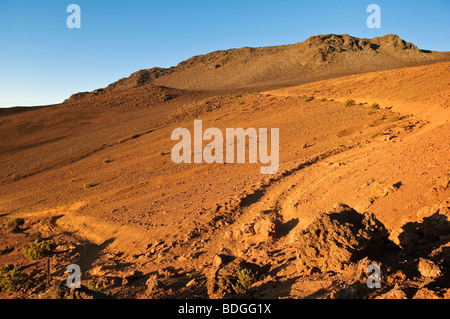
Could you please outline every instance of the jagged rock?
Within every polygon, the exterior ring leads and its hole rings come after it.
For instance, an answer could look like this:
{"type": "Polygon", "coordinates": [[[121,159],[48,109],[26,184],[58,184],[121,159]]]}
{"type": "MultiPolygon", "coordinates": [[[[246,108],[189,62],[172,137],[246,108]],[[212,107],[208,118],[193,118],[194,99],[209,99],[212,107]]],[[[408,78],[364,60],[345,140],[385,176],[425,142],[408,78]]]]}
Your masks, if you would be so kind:
{"type": "Polygon", "coordinates": [[[241,226],[240,230],[241,230],[243,234],[247,236],[251,236],[255,234],[254,223],[243,223],[241,226]]]}
{"type": "Polygon", "coordinates": [[[438,265],[431,261],[423,258],[419,258],[418,269],[418,270],[423,277],[437,277],[441,275],[441,271],[438,265]]]}
{"type": "Polygon", "coordinates": [[[372,185],[371,194],[371,198],[373,199],[377,199],[386,197],[389,193],[395,192],[399,187],[398,185],[399,183],[392,185],[387,184],[379,182],[374,182],[372,185]]]}
{"type": "Polygon", "coordinates": [[[101,266],[98,266],[91,270],[91,275],[96,276],[103,276],[105,275],[107,270],[105,266],[103,265],[99,265],[101,266]]]}
{"type": "Polygon", "coordinates": [[[402,226],[403,232],[399,234],[398,239],[401,247],[405,248],[410,253],[417,253],[419,245],[423,249],[429,249],[438,246],[447,242],[450,231],[450,223],[449,218],[445,215],[443,215],[438,212],[431,216],[425,217],[419,222],[409,222],[402,226]]]}
{"type": "Polygon", "coordinates": [[[146,284],[147,289],[147,293],[151,293],[158,289],[161,285],[158,279],[158,275],[154,274],[155,275],[152,275],[147,279],[146,284]]]}
{"type": "Polygon", "coordinates": [[[193,279],[189,281],[186,285],[187,288],[192,287],[194,287],[198,285],[198,281],[197,283],[196,279],[193,279]]]}
{"type": "Polygon", "coordinates": [[[381,250],[381,247],[386,243],[388,234],[383,224],[376,219],[371,213],[360,214],[346,205],[340,204],[335,207],[334,212],[327,213],[320,216],[309,226],[304,230],[296,244],[298,251],[298,259],[297,257],[298,268],[302,269],[316,267],[322,271],[334,271],[339,272],[343,270],[346,265],[359,260],[365,257],[374,255],[381,250]]]}
{"type": "Polygon", "coordinates": [[[416,215],[419,219],[423,219],[424,218],[429,217],[438,213],[445,215],[450,216],[448,213],[450,204],[447,202],[444,203],[434,203],[436,204],[430,206],[426,206],[418,210],[416,215]]]}
{"type": "Polygon", "coordinates": [[[397,285],[395,285],[393,289],[392,289],[388,292],[380,296],[376,297],[376,299],[408,299],[406,293],[397,285]]]}
{"type": "Polygon", "coordinates": [[[413,299],[440,299],[440,297],[434,292],[433,291],[426,288],[422,288],[418,290],[414,296],[413,299]]]}

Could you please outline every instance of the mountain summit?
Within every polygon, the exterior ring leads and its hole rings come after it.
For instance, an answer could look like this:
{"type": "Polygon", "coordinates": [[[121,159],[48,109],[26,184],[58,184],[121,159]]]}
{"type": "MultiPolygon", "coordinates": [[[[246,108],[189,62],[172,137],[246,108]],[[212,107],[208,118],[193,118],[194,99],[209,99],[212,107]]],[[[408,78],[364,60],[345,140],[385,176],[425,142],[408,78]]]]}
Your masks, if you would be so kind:
{"type": "Polygon", "coordinates": [[[229,90],[266,87],[280,87],[307,83],[313,81],[346,75],[414,66],[446,61],[450,61],[450,52],[436,52],[421,50],[416,46],[403,40],[397,35],[390,34],[385,36],[368,39],[358,38],[347,35],[328,34],[313,36],[303,42],[289,45],[253,48],[249,47],[217,51],[203,55],[195,56],[170,68],[155,68],[141,70],[102,89],[89,93],[85,92],[73,95],[69,101],[94,95],[141,86],[151,83],[155,85],[190,90],[229,90]]]}

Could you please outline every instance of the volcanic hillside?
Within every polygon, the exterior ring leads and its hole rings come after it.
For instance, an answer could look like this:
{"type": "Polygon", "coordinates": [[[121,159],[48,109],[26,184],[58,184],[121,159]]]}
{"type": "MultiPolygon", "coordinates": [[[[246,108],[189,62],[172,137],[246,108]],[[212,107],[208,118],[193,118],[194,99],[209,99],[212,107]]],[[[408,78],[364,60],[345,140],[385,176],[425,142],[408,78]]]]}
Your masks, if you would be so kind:
{"type": "Polygon", "coordinates": [[[276,48],[228,50],[230,57],[235,53],[241,58],[224,59],[222,66],[208,69],[203,61],[221,52],[191,59],[191,68],[184,62],[170,72],[159,69],[159,77],[134,75],[100,91],[80,95],[62,104],[0,114],[0,297],[54,298],[93,297],[126,298],[450,298],[450,193],[449,130],[450,62],[431,63],[446,54],[423,52],[393,36],[369,40],[359,40],[345,36],[317,36],[301,44],[276,48]],[[227,164],[176,164],[171,160],[172,132],[181,127],[193,130],[194,120],[200,120],[205,128],[280,128],[279,171],[272,175],[260,175],[261,163],[227,164]],[[286,67],[282,77],[269,72],[283,70],[263,61],[283,61],[310,70],[311,79],[329,76],[334,78],[278,89],[282,81],[307,81],[305,74],[286,67]],[[211,78],[211,89],[217,89],[229,66],[236,73],[223,85],[241,87],[241,92],[201,92],[200,71],[211,78]],[[65,286],[67,265],[75,263],[81,267],[83,289],[73,292],[65,286]],[[382,289],[369,289],[366,284],[366,268],[372,262],[381,266],[382,289]],[[50,249],[43,255],[51,260],[52,286],[45,286],[46,259],[28,253],[42,242],[50,249]],[[239,270],[251,269],[254,275],[248,287],[236,287],[239,270]],[[367,67],[376,69],[359,75],[335,77],[339,72],[361,72],[367,67]],[[285,55],[289,52],[310,52],[309,60],[285,55]],[[271,90],[253,89],[242,92],[244,85],[269,85],[271,90]],[[324,44],[322,55],[305,49],[311,46],[316,47],[324,44]],[[427,64],[390,70],[375,70],[406,65],[427,64]],[[185,76],[184,85],[174,85],[185,76]]]}
{"type": "MultiPolygon", "coordinates": [[[[270,47],[230,49],[193,57],[169,69],[157,68],[141,70],[102,89],[97,90],[91,93],[95,94],[141,86],[149,83],[181,89],[198,90],[233,90],[279,86],[295,85],[338,76],[427,64],[450,60],[450,53],[446,53],[421,50],[416,46],[401,39],[396,35],[388,35],[371,39],[361,39],[345,35],[330,34],[313,36],[303,42],[295,44],[270,47]]],[[[74,95],[71,100],[89,95],[88,93],[74,95]]]]}

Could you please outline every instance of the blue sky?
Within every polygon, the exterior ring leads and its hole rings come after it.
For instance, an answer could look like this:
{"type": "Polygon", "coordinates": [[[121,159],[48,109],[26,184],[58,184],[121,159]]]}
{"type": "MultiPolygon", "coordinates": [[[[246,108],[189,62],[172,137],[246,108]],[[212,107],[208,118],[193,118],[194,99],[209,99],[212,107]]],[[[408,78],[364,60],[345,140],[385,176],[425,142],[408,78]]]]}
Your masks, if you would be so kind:
{"type": "Polygon", "coordinates": [[[250,46],[254,47],[287,44],[302,42],[312,35],[333,33],[368,38],[393,33],[423,49],[450,51],[450,0],[409,1],[361,0],[329,0],[313,1],[291,0],[182,0],[131,0],[127,1],[111,0],[0,0],[0,107],[36,105],[59,103],[74,93],[103,87],[140,69],[155,67],[171,67],[192,56],[217,50],[250,46]],[[366,9],[371,2],[381,6],[382,29],[369,29],[366,25],[367,14],[366,9]],[[73,3],[81,7],[81,29],[68,29],[66,19],[71,14],[66,12],[67,6],[73,3]]]}

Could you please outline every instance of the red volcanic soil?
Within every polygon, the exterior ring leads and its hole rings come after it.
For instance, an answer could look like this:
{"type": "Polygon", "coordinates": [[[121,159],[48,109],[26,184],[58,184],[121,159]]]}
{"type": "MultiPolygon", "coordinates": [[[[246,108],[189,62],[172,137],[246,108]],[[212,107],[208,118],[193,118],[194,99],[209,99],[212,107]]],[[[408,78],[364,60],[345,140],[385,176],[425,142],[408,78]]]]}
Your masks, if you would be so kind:
{"type": "MultiPolygon", "coordinates": [[[[81,266],[83,289],[74,297],[154,298],[221,298],[236,297],[279,298],[449,298],[450,182],[449,129],[450,62],[358,74],[278,89],[222,94],[200,91],[206,87],[181,85],[177,89],[150,83],[139,84],[122,82],[126,87],[82,94],[71,98],[63,104],[0,115],[0,222],[0,266],[10,263],[34,280],[17,292],[1,292],[1,297],[64,298],[73,297],[65,286],[67,265],[75,263],[81,266]],[[173,164],[171,132],[181,126],[193,132],[194,120],[203,120],[203,128],[280,128],[280,168],[276,175],[260,175],[261,164],[173,164]],[[30,262],[24,255],[25,246],[46,239],[55,241],[56,249],[47,256],[51,259],[53,287],[45,289],[45,258],[30,262]],[[382,289],[367,289],[366,268],[373,262],[381,267],[382,289]],[[251,286],[239,291],[234,288],[239,270],[245,268],[257,273],[251,286]],[[13,229],[6,224],[13,217],[24,218],[24,224],[13,229]],[[344,103],[352,98],[355,104],[344,103]]],[[[344,43],[368,54],[383,47],[382,40],[360,41],[337,37],[334,49],[344,43]]],[[[395,39],[394,43],[420,55],[420,50],[395,39]]],[[[150,81],[169,81],[175,72],[150,81]]]]}

